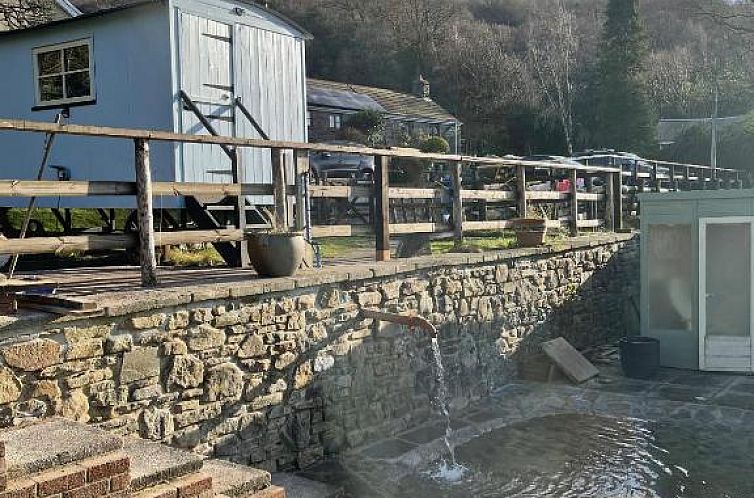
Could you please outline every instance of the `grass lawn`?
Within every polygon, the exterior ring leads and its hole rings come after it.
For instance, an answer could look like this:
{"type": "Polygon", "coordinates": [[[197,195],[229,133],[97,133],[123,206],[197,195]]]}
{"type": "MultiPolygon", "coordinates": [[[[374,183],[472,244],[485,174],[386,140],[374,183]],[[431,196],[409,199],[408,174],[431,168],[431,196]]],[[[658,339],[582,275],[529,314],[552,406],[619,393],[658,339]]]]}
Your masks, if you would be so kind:
{"type": "Polygon", "coordinates": [[[374,249],[375,245],[375,241],[374,237],[368,236],[355,236],[351,237],[329,237],[316,239],[314,242],[318,243],[320,247],[321,257],[330,258],[347,255],[351,251],[355,249],[374,249]]]}
{"type": "MultiPolygon", "coordinates": [[[[75,208],[71,210],[72,220],[74,229],[85,229],[102,227],[104,223],[96,209],[75,208]]],[[[39,221],[47,234],[48,233],[62,232],[62,226],[49,208],[36,208],[32,210],[31,219],[39,221]]],[[[20,208],[13,208],[8,210],[6,219],[1,221],[6,221],[11,228],[15,230],[20,230],[27,210],[20,208]]],[[[125,209],[116,209],[116,229],[122,229],[131,210],[125,209]]]]}

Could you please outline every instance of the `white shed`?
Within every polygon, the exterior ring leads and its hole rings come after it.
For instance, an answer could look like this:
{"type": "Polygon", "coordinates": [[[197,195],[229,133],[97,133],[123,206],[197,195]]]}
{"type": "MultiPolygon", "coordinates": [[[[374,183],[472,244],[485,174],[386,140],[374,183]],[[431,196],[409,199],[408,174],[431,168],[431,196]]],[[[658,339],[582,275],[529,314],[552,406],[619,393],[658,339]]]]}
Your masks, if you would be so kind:
{"type": "MultiPolygon", "coordinates": [[[[104,8],[91,8],[90,0],[66,1],[69,6],[80,7],[80,15],[33,28],[0,33],[0,117],[51,122],[62,107],[70,109],[69,123],[118,127],[160,129],[192,134],[209,133],[180,95],[184,92],[221,135],[262,138],[238,104],[246,108],[270,139],[306,142],[305,40],[310,35],[281,15],[254,3],[235,0],[183,0],[141,1],[104,8]]],[[[67,169],[72,180],[134,181],[133,144],[123,140],[59,136],[52,149],[50,165],[67,169]]],[[[154,143],[152,149],[152,172],[154,181],[231,182],[231,161],[218,145],[154,143]]],[[[42,152],[44,137],[35,134],[0,133],[0,179],[34,179],[42,152]]],[[[247,183],[272,184],[269,150],[242,148],[240,177],[247,183]]],[[[121,197],[41,199],[41,207],[132,207],[133,199],[121,197]]],[[[179,207],[175,198],[155,200],[155,207],[179,207]]],[[[4,199],[0,206],[25,205],[25,200],[4,199]]],[[[272,203],[272,198],[254,198],[254,203],[272,203]]],[[[55,169],[50,169],[44,178],[55,179],[55,169]]]]}

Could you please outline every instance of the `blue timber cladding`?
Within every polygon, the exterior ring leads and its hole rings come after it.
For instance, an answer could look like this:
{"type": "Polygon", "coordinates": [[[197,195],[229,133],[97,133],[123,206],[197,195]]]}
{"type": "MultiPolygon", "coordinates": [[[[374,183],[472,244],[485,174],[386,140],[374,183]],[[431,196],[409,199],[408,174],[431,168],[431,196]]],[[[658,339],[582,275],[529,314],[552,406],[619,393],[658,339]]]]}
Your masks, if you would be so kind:
{"type": "MultiPolygon", "coordinates": [[[[0,37],[0,69],[11,76],[0,81],[2,95],[14,97],[0,101],[0,117],[53,121],[55,110],[34,111],[34,83],[31,50],[40,46],[87,38],[92,38],[96,104],[71,108],[71,123],[121,127],[161,129],[189,133],[207,133],[192,113],[182,109],[178,90],[184,90],[222,134],[256,138],[260,137],[233,104],[238,96],[271,138],[306,142],[304,41],[309,35],[275,13],[249,3],[222,0],[212,1],[179,0],[170,2],[152,2],[96,13],[0,37]]],[[[74,180],[134,180],[133,145],[130,141],[72,137],[57,137],[50,164],[68,167],[74,180]]],[[[231,182],[230,162],[218,146],[157,143],[152,145],[152,167],[154,180],[231,182]]],[[[2,133],[0,137],[0,178],[33,178],[42,152],[43,135],[2,133]]],[[[269,151],[243,149],[241,179],[251,183],[271,183],[269,151]]],[[[134,199],[110,197],[71,199],[41,199],[41,206],[132,207],[134,199]]],[[[173,197],[156,200],[155,207],[178,207],[180,200],[173,197]]],[[[2,200],[1,205],[24,205],[25,199],[2,200]]],[[[271,202],[272,198],[255,198],[256,202],[271,202]]]]}

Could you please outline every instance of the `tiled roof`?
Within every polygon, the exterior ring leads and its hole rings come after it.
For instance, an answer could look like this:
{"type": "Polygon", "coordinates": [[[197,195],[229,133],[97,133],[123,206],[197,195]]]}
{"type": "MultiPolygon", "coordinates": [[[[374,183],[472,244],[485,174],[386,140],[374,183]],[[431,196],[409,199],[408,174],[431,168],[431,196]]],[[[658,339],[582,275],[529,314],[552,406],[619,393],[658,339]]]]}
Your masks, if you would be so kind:
{"type": "MultiPolygon", "coordinates": [[[[388,114],[409,117],[407,118],[423,119],[442,122],[455,121],[455,117],[434,101],[416,96],[387,89],[309,78],[308,83],[308,93],[317,93],[325,90],[341,92],[348,92],[365,95],[377,102],[388,114]]],[[[353,110],[362,110],[358,108],[353,110]]]]}
{"type": "Polygon", "coordinates": [[[313,105],[348,110],[374,110],[382,112],[387,111],[368,95],[361,93],[336,89],[326,88],[322,88],[309,84],[307,90],[307,100],[309,105],[313,105]]]}

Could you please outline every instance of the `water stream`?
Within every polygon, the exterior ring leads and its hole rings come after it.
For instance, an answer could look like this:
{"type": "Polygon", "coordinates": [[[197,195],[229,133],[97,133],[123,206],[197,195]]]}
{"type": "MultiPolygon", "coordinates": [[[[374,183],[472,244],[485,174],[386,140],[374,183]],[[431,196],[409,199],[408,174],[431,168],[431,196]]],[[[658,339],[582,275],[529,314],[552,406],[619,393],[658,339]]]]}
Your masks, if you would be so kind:
{"type": "Polygon", "coordinates": [[[437,384],[435,401],[440,412],[445,420],[445,432],[443,438],[444,443],[448,453],[449,460],[441,460],[430,474],[434,479],[450,483],[457,482],[461,480],[464,476],[466,468],[456,462],[455,449],[452,443],[452,430],[448,404],[448,390],[445,378],[445,371],[442,360],[438,337],[432,337],[431,341],[433,354],[435,365],[435,372],[437,384]]]}

